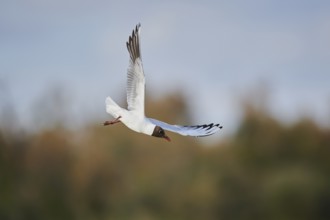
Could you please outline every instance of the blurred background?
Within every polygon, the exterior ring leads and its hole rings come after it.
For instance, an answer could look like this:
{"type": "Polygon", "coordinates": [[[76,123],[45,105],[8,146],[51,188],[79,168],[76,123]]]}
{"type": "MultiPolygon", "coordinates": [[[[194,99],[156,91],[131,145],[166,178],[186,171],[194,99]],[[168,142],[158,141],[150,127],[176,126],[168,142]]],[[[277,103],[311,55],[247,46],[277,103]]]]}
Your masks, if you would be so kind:
{"type": "Polygon", "coordinates": [[[291,219],[330,219],[330,2],[321,0],[311,1],[299,0],[277,1],[273,0],[233,1],[127,1],[79,0],[63,1],[15,0],[11,1],[1,0],[0,8],[0,219],[291,219]],[[223,129],[212,137],[201,139],[185,137],[169,133],[172,143],[132,132],[121,124],[105,127],[100,125],[111,117],[105,113],[104,99],[109,95],[124,107],[128,54],[125,43],[138,22],[142,23],[141,48],[147,82],[146,115],[169,122],[180,124],[221,123],[223,129]]]}

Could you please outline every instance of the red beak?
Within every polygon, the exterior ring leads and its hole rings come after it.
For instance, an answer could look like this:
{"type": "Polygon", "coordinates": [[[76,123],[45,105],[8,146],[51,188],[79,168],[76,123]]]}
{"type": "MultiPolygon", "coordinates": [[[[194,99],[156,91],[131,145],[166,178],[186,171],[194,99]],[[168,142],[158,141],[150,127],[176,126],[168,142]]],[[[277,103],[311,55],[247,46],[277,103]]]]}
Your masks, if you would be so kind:
{"type": "Polygon", "coordinates": [[[164,139],[165,139],[169,142],[171,142],[171,139],[167,136],[165,134],[164,139]]]}

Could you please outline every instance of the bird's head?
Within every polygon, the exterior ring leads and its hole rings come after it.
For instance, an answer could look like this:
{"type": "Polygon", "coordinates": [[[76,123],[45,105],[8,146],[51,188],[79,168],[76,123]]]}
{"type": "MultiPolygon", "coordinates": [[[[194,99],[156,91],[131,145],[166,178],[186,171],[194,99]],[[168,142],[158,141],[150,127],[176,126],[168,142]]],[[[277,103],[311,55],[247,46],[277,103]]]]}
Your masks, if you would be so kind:
{"type": "Polygon", "coordinates": [[[156,126],[154,129],[154,130],[152,134],[152,136],[166,139],[167,141],[171,141],[171,140],[165,133],[164,129],[160,128],[162,127],[156,126]]]}

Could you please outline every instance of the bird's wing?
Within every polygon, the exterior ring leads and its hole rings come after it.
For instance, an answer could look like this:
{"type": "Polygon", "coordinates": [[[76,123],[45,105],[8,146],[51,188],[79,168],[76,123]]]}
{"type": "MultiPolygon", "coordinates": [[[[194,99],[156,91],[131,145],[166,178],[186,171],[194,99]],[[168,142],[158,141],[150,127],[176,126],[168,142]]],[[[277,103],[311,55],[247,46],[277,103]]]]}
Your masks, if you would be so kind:
{"type": "Polygon", "coordinates": [[[171,125],[161,121],[155,119],[149,118],[150,121],[157,126],[159,126],[165,130],[177,133],[184,136],[192,136],[199,137],[208,136],[213,134],[223,128],[218,124],[213,124],[213,123],[206,125],[208,124],[203,125],[187,126],[175,125],[171,125]]]}
{"type": "Polygon", "coordinates": [[[130,55],[129,65],[127,73],[127,96],[128,110],[132,111],[136,111],[144,115],[144,109],[145,87],[145,78],[140,51],[139,41],[140,25],[139,23],[133,31],[126,44],[128,51],[130,55]]]}

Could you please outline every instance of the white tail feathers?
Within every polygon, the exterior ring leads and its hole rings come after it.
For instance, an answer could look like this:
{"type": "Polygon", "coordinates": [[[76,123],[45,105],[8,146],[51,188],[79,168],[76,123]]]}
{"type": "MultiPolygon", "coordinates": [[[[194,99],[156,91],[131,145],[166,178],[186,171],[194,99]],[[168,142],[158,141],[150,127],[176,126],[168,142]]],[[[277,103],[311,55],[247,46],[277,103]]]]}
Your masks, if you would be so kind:
{"type": "Polygon", "coordinates": [[[105,101],[105,102],[107,106],[110,105],[118,105],[110,98],[112,97],[107,97],[105,101]]]}
{"type": "Polygon", "coordinates": [[[121,113],[123,110],[118,104],[111,99],[111,97],[107,97],[105,101],[106,107],[106,111],[115,118],[119,117],[121,113]]]}

